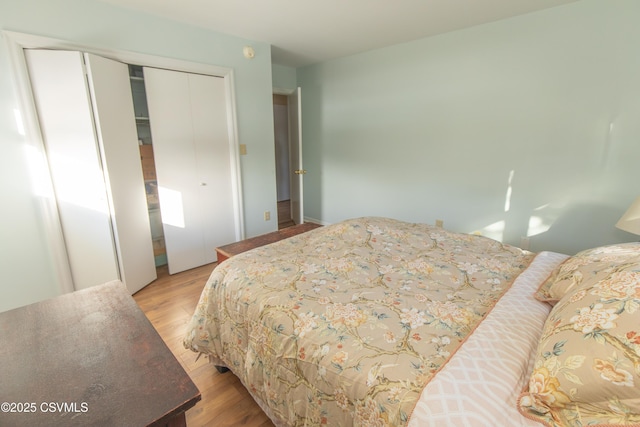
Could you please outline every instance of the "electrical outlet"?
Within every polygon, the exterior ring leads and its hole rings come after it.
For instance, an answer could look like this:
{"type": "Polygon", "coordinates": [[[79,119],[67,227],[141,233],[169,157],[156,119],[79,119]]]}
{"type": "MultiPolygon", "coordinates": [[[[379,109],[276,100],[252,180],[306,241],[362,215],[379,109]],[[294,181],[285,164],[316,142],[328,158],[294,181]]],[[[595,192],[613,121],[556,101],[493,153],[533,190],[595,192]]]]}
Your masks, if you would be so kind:
{"type": "Polygon", "coordinates": [[[270,211],[265,211],[264,214],[264,219],[265,221],[269,221],[271,216],[270,211]]]}
{"type": "Polygon", "coordinates": [[[526,250],[528,250],[530,246],[530,238],[525,236],[522,236],[520,240],[520,248],[526,250]]]}
{"type": "Polygon", "coordinates": [[[240,144],[239,147],[240,155],[247,155],[247,148],[246,144],[240,144]]]}
{"type": "Polygon", "coordinates": [[[444,221],[440,219],[436,219],[435,224],[436,227],[442,228],[443,226],[444,221]]]}

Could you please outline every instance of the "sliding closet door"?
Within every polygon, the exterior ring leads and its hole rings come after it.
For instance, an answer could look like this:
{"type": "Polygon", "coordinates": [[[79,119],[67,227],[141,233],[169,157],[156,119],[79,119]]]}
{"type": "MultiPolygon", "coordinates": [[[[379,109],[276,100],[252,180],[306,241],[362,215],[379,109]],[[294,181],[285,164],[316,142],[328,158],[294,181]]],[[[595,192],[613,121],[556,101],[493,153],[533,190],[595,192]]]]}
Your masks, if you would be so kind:
{"type": "Polygon", "coordinates": [[[149,68],[143,68],[148,103],[161,210],[169,270],[171,274],[216,261],[215,247],[236,241],[231,161],[224,82],[223,78],[149,68]]]}
{"type": "Polygon", "coordinates": [[[132,293],[155,279],[155,267],[135,125],[132,99],[127,65],[91,55],[85,57],[79,52],[47,50],[26,50],[25,54],[49,162],[75,289],[81,289],[116,279],[121,279],[132,293]]]}
{"type": "Polygon", "coordinates": [[[83,59],[80,52],[37,50],[26,50],[25,55],[48,159],[75,289],[81,289],[119,278],[118,270],[110,220],[110,213],[101,161],[98,152],[90,100],[85,78],[83,59]]]}
{"type": "Polygon", "coordinates": [[[88,72],[88,79],[91,92],[101,157],[107,177],[106,186],[110,201],[116,250],[122,280],[132,295],[157,278],[150,225],[137,133],[128,66],[122,63],[91,54],[84,54],[88,72]]]}

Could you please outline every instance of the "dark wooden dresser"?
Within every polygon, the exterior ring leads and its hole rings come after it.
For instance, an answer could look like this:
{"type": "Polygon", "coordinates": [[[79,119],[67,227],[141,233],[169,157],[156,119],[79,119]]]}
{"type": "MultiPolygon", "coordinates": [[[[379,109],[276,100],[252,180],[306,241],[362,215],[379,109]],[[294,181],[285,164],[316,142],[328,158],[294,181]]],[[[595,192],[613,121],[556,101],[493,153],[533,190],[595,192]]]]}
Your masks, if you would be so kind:
{"type": "Polygon", "coordinates": [[[0,426],[185,426],[185,410],[194,406],[201,398],[199,391],[120,281],[112,282],[1,313],[0,319],[0,426]]]}

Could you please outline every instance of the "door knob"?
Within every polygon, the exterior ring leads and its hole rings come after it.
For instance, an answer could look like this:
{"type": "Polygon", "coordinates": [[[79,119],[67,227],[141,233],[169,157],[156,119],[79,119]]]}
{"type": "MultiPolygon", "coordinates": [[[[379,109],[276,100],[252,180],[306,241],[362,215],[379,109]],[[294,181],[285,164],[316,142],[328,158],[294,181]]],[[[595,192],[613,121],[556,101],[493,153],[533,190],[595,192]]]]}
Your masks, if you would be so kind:
{"type": "Polygon", "coordinates": [[[294,173],[298,175],[303,175],[307,173],[307,171],[303,169],[298,169],[300,170],[295,170],[294,173]]]}

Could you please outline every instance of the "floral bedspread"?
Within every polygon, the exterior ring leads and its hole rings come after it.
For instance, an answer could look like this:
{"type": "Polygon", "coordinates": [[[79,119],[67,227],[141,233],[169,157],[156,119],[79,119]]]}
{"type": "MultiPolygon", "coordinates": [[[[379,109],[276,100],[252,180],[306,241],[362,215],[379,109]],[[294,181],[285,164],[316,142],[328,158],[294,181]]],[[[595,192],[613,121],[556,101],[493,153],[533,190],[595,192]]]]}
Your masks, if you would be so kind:
{"type": "Polygon", "coordinates": [[[321,228],[235,256],[217,266],[206,284],[184,340],[185,347],[214,356],[233,371],[278,425],[352,425],[363,426],[406,425],[423,388],[445,363],[531,261],[534,254],[480,236],[452,233],[440,228],[382,218],[360,218],[321,228]]]}

